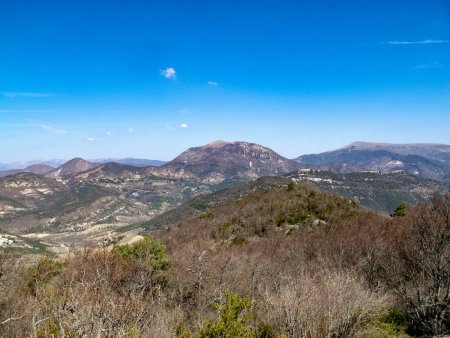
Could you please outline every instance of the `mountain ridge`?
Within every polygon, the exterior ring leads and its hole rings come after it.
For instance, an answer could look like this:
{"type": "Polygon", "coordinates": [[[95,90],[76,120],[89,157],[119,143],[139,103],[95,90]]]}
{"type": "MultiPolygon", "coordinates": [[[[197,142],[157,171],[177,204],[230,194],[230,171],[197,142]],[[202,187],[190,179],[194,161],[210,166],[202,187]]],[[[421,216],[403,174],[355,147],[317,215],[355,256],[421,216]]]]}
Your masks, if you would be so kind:
{"type": "Polygon", "coordinates": [[[49,165],[43,164],[34,164],[22,169],[9,170],[5,171],[0,171],[0,177],[2,177],[12,175],[19,173],[26,172],[35,174],[44,175],[49,172],[55,169],[55,168],[49,165]]]}
{"type": "Polygon", "coordinates": [[[300,156],[294,159],[302,166],[307,167],[314,167],[318,169],[333,168],[338,172],[347,172],[365,170],[376,170],[380,171],[401,170],[405,170],[420,177],[437,180],[445,182],[450,182],[450,146],[442,144],[427,144],[423,143],[407,144],[373,143],[358,141],[344,147],[331,151],[315,154],[309,154],[300,156]]]}

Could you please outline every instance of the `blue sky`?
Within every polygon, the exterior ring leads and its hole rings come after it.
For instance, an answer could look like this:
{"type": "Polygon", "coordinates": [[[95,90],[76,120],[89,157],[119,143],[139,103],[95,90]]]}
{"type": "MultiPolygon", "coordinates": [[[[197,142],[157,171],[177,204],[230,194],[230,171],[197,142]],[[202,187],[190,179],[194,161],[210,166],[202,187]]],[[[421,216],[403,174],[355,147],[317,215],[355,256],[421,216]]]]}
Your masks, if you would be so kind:
{"type": "Polygon", "coordinates": [[[403,143],[416,142],[450,143],[450,4],[448,0],[434,1],[261,1],[138,1],[20,1],[0,0],[0,141],[4,145],[0,151],[0,163],[38,159],[84,157],[134,157],[169,160],[187,148],[217,140],[244,140],[263,144],[288,157],[334,149],[357,140],[403,143]]]}

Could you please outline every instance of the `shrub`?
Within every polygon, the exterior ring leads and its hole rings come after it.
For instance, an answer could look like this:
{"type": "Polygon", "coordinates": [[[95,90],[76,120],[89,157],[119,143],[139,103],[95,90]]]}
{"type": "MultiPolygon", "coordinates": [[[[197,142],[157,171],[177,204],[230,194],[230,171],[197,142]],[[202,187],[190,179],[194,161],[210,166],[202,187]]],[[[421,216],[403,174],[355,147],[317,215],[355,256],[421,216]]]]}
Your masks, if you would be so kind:
{"type": "Polygon", "coordinates": [[[386,337],[399,338],[409,338],[410,336],[406,333],[408,327],[410,323],[406,314],[402,310],[397,308],[393,308],[387,315],[376,318],[369,322],[365,330],[361,333],[360,337],[382,338],[386,337]]]}
{"type": "Polygon", "coordinates": [[[38,292],[38,289],[46,284],[54,277],[60,274],[63,268],[63,264],[52,259],[46,257],[39,261],[38,264],[29,268],[26,277],[28,289],[33,296],[36,296],[38,292]]]}
{"type": "Polygon", "coordinates": [[[292,181],[288,183],[287,189],[288,191],[292,191],[295,190],[296,186],[297,186],[297,182],[293,181],[292,181]]]}
{"type": "Polygon", "coordinates": [[[127,261],[129,261],[145,265],[152,268],[156,270],[167,270],[171,263],[170,258],[166,254],[166,249],[164,244],[150,236],[145,236],[143,239],[131,245],[125,245],[114,248],[113,252],[121,257],[127,261]]]}
{"type": "Polygon", "coordinates": [[[407,205],[404,203],[400,203],[393,212],[393,213],[390,214],[392,218],[393,217],[405,217],[407,213],[407,205]]]}
{"type": "Polygon", "coordinates": [[[202,328],[197,337],[200,338],[220,338],[226,337],[224,338],[240,337],[247,338],[256,337],[256,334],[254,330],[251,326],[251,320],[253,316],[251,299],[240,297],[239,295],[228,292],[224,292],[226,299],[225,304],[216,304],[216,306],[220,319],[216,321],[210,321],[202,328]]]}

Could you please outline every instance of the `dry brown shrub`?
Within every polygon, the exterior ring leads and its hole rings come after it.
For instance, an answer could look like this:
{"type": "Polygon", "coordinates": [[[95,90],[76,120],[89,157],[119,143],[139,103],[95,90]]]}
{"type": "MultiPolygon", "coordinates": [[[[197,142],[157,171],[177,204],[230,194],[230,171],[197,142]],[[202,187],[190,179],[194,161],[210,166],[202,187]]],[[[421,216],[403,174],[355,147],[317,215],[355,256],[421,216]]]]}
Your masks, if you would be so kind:
{"type": "Polygon", "coordinates": [[[379,261],[380,271],[378,275],[380,282],[384,283],[397,294],[400,304],[407,313],[417,334],[443,335],[450,333],[450,203],[450,192],[442,197],[436,197],[413,208],[406,218],[396,218],[390,225],[391,240],[384,243],[384,247],[380,247],[379,261]]]}
{"type": "Polygon", "coordinates": [[[258,311],[266,315],[266,321],[274,324],[278,330],[292,337],[352,337],[362,328],[365,323],[383,311],[389,304],[389,297],[381,292],[373,291],[366,287],[363,281],[352,272],[337,271],[339,272],[324,271],[312,276],[305,274],[297,278],[286,277],[281,279],[281,283],[275,286],[266,284],[261,287],[261,295],[266,307],[258,311]]]}
{"type": "Polygon", "coordinates": [[[66,260],[63,272],[50,283],[41,287],[36,297],[36,318],[48,318],[36,330],[40,335],[47,336],[54,334],[62,336],[66,335],[85,336],[109,336],[120,337],[138,335],[146,335],[150,332],[160,331],[160,336],[170,331],[168,322],[170,317],[165,310],[165,298],[160,286],[152,279],[153,273],[152,269],[139,268],[106,251],[94,252],[87,251],[66,260]]]}
{"type": "Polygon", "coordinates": [[[5,337],[21,337],[30,336],[32,332],[32,321],[34,317],[35,309],[35,303],[33,299],[29,297],[25,277],[27,268],[42,257],[35,255],[28,255],[20,256],[15,253],[9,253],[8,251],[0,250],[0,336],[5,337]]]}

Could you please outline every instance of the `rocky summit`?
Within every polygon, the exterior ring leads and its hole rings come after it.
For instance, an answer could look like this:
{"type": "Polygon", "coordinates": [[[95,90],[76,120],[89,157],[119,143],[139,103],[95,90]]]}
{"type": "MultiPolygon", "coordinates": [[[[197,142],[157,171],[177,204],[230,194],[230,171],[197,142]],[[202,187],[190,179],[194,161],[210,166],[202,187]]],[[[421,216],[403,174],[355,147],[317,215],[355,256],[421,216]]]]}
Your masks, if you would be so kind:
{"type": "Polygon", "coordinates": [[[209,183],[218,183],[232,179],[252,179],[264,176],[275,176],[284,174],[296,169],[298,167],[297,163],[282,156],[269,148],[254,143],[242,142],[234,142],[216,141],[203,146],[190,148],[174,159],[159,168],[152,169],[152,172],[167,175],[196,178],[209,183]]]}

